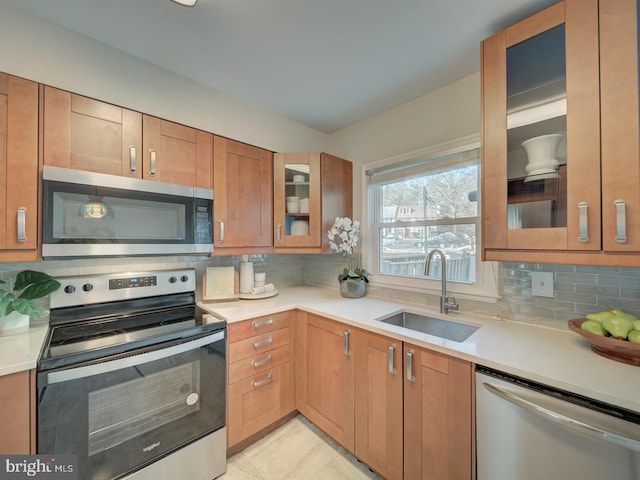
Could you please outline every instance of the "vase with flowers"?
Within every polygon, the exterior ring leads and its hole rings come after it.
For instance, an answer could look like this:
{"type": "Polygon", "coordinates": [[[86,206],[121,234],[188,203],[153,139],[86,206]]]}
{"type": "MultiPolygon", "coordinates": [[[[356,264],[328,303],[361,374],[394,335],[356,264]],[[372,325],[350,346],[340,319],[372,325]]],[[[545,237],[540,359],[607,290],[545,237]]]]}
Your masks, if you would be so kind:
{"type": "Polygon", "coordinates": [[[334,224],[327,233],[330,248],[335,252],[347,258],[347,264],[342,273],[338,274],[338,279],[342,296],[348,298],[359,298],[365,295],[366,289],[366,285],[369,281],[368,277],[371,275],[368,271],[360,266],[360,259],[356,251],[358,245],[360,230],[360,222],[346,217],[336,217],[334,224]]]}

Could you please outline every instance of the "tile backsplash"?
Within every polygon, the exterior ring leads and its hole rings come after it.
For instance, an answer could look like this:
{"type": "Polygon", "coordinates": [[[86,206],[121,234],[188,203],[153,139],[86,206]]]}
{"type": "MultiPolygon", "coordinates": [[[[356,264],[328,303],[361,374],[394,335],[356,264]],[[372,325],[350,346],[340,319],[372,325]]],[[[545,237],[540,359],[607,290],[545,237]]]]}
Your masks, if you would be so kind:
{"type": "MultiPolygon", "coordinates": [[[[600,311],[616,307],[640,317],[640,269],[616,267],[600,267],[514,263],[500,263],[498,269],[499,293],[501,298],[495,304],[458,299],[461,312],[468,311],[483,315],[565,329],[567,319],[580,317],[589,312],[600,311]],[[552,272],[554,277],[554,298],[532,296],[531,272],[552,272]]],[[[237,256],[216,256],[212,257],[186,256],[168,257],[145,257],[46,261],[41,263],[18,263],[0,264],[0,279],[6,280],[14,277],[16,272],[26,269],[41,270],[54,276],[73,275],[87,273],[105,273],[178,268],[195,268],[198,274],[198,297],[200,293],[202,275],[208,266],[234,266],[238,271],[241,258],[237,256]]],[[[267,273],[266,281],[280,288],[306,284],[338,290],[337,276],[344,267],[344,259],[337,255],[262,255],[251,255],[254,271],[267,273]]],[[[368,295],[423,305],[438,306],[438,296],[370,285],[368,289],[368,295]]]]}

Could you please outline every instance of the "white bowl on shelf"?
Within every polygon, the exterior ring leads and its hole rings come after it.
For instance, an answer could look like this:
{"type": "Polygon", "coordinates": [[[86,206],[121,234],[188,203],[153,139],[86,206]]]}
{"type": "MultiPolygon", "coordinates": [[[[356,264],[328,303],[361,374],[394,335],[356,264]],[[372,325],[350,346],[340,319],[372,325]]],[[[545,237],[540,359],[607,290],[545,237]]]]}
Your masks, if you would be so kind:
{"type": "Polygon", "coordinates": [[[290,231],[292,236],[303,236],[309,234],[309,222],[304,220],[296,220],[291,223],[290,231]]]}

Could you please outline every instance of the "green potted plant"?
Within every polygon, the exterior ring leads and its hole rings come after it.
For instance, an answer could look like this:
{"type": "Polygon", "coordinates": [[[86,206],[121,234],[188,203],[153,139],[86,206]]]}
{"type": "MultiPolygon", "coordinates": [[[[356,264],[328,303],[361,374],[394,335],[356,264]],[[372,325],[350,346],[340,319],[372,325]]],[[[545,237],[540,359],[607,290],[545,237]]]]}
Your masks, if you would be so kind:
{"type": "Polygon", "coordinates": [[[38,319],[45,316],[50,312],[34,300],[47,296],[60,287],[60,283],[46,273],[29,270],[25,270],[18,273],[14,281],[8,281],[0,280],[0,336],[20,333],[28,329],[30,318],[38,319]]]}
{"type": "Polygon", "coordinates": [[[366,285],[369,281],[370,273],[359,265],[359,256],[355,255],[355,263],[353,259],[354,252],[358,244],[360,229],[360,224],[358,220],[353,221],[347,217],[336,217],[334,224],[327,234],[330,248],[337,253],[342,255],[348,257],[348,263],[341,274],[338,275],[338,279],[342,296],[349,298],[358,298],[364,296],[366,291],[366,285]]]}

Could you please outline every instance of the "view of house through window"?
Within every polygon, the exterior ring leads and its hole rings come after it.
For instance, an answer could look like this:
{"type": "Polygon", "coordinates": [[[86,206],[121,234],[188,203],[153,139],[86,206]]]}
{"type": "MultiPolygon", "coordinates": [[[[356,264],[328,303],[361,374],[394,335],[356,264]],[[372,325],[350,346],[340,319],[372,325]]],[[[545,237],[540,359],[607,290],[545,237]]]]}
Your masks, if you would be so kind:
{"type": "MultiPolygon", "coordinates": [[[[479,149],[475,148],[439,157],[412,162],[406,165],[381,168],[368,171],[370,217],[373,221],[371,230],[376,259],[377,274],[404,277],[425,278],[424,271],[426,255],[431,249],[440,249],[446,256],[448,282],[475,283],[478,262],[477,249],[477,238],[479,223],[478,192],[479,178],[479,149]]],[[[439,256],[434,255],[428,278],[441,279],[441,262],[439,256]]]]}

